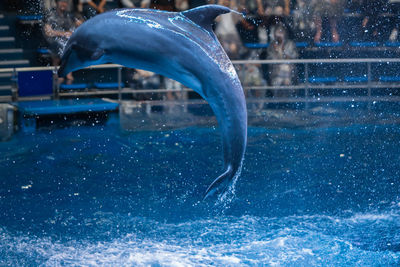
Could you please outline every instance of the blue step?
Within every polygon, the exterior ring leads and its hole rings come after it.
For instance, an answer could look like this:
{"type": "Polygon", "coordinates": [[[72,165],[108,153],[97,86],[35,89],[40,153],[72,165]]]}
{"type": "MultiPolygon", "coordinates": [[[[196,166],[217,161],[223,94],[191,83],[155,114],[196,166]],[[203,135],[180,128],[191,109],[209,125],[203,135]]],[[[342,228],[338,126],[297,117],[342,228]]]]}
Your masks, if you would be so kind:
{"type": "MultiPolygon", "coordinates": [[[[98,83],[94,83],[94,87],[98,89],[107,89],[118,88],[118,83],[102,83],[96,82],[98,83]]],[[[121,83],[121,87],[124,87],[124,84],[121,83]]]]}
{"type": "Polygon", "coordinates": [[[0,49],[0,60],[12,60],[23,59],[23,50],[19,48],[9,48],[7,49],[0,49]]]}
{"type": "Polygon", "coordinates": [[[11,48],[13,48],[15,45],[15,37],[6,36],[4,37],[0,37],[0,49],[11,48]]]}
{"type": "Polygon", "coordinates": [[[400,82],[400,76],[380,76],[379,79],[380,82],[400,82]]]}
{"type": "Polygon", "coordinates": [[[18,23],[23,24],[27,24],[32,25],[41,23],[43,19],[43,15],[38,14],[40,15],[33,14],[35,15],[18,15],[17,18],[18,23]]]}
{"type": "Polygon", "coordinates": [[[29,65],[29,60],[20,59],[18,60],[1,60],[0,63],[0,68],[11,68],[28,67],[29,65]]]}
{"type": "Polygon", "coordinates": [[[307,80],[311,83],[331,83],[339,81],[337,77],[311,77],[307,80]]]}
{"type": "Polygon", "coordinates": [[[9,35],[9,26],[7,25],[0,25],[0,37],[4,37],[9,35]]]}
{"type": "Polygon", "coordinates": [[[368,82],[368,77],[366,76],[347,76],[342,79],[346,82],[356,83],[357,82],[368,82]]]}
{"type": "Polygon", "coordinates": [[[60,85],[60,89],[65,90],[83,90],[89,87],[87,83],[76,83],[72,84],[62,84],[60,85]]]}
{"type": "Polygon", "coordinates": [[[350,42],[350,46],[355,47],[376,47],[378,46],[378,42],[350,42]]]}
{"type": "Polygon", "coordinates": [[[296,47],[301,48],[307,48],[309,45],[309,43],[305,42],[296,42],[296,47]]]}
{"type": "Polygon", "coordinates": [[[317,47],[322,47],[327,48],[331,47],[331,48],[335,47],[339,47],[343,46],[343,43],[341,42],[319,42],[314,44],[317,47]]]}
{"type": "Polygon", "coordinates": [[[255,49],[263,48],[267,48],[269,47],[269,43],[244,43],[244,45],[246,48],[255,49]]]}
{"type": "Polygon", "coordinates": [[[47,48],[38,48],[37,51],[37,53],[44,55],[50,55],[50,50],[47,48]]]}
{"type": "Polygon", "coordinates": [[[69,114],[75,113],[90,112],[95,112],[114,111],[118,109],[118,103],[109,102],[101,99],[65,99],[63,100],[54,100],[32,101],[22,101],[14,104],[18,107],[19,112],[25,115],[33,116],[40,115],[69,114]]]}
{"type": "Polygon", "coordinates": [[[12,72],[9,72],[5,73],[0,73],[0,83],[7,84],[11,84],[12,82],[13,74],[12,72]]]}
{"type": "Polygon", "coordinates": [[[400,47],[400,42],[391,42],[387,41],[389,42],[385,42],[385,46],[388,47],[400,47]]]}
{"type": "Polygon", "coordinates": [[[0,96],[12,96],[12,86],[8,84],[0,84],[0,96]]]}

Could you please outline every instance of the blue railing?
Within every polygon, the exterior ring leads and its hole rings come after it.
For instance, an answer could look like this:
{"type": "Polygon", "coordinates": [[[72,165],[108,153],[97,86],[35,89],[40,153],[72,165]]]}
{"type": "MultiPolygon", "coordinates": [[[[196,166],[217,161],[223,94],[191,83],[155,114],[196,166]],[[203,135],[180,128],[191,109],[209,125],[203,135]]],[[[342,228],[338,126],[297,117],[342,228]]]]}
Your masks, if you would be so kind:
{"type": "MultiPolygon", "coordinates": [[[[400,88],[400,74],[396,76],[396,70],[392,73],[381,72],[372,73],[373,64],[379,71],[382,65],[400,64],[400,59],[394,58],[358,58],[354,59],[304,59],[282,60],[237,60],[232,63],[237,66],[252,64],[262,65],[285,64],[293,64],[302,69],[302,73],[299,77],[298,82],[292,85],[278,86],[271,86],[267,85],[261,86],[244,86],[244,91],[257,90],[294,90],[303,92],[289,101],[301,102],[318,101],[324,101],[324,95],[319,95],[317,100],[310,92],[329,89],[350,91],[354,89],[365,89],[367,93],[365,95],[336,97],[335,99],[339,101],[352,101],[358,97],[364,101],[373,101],[378,97],[373,95],[373,90],[381,88],[388,89],[400,88]],[[345,65],[362,65],[365,71],[362,73],[356,73],[351,70],[339,75],[334,75],[337,71],[328,72],[329,75],[315,75],[312,69],[325,69],[325,64],[330,66],[334,65],[342,68],[345,65]]],[[[126,87],[122,80],[122,72],[123,66],[112,64],[101,65],[89,67],[88,69],[99,69],[101,68],[114,69],[118,72],[117,81],[104,83],[91,83],[64,85],[55,86],[53,97],[60,98],[103,95],[117,95],[120,101],[123,94],[165,93],[170,92],[176,92],[176,90],[162,89],[135,89],[126,87]]],[[[46,70],[53,70],[56,74],[57,67],[34,67],[32,68],[18,68],[0,69],[0,73],[12,72],[16,78],[19,72],[46,70]]],[[[279,102],[281,98],[277,97],[270,98],[266,97],[260,97],[258,98],[249,98],[250,101],[270,101],[279,102]]],[[[384,100],[399,101],[396,97],[389,93],[385,96],[379,96],[379,100],[384,100]]],[[[13,87],[13,96],[14,100],[18,98],[18,88],[13,87]]],[[[182,92],[191,91],[191,89],[183,88],[182,92]]],[[[333,98],[325,98],[329,102],[333,98]]],[[[288,101],[286,98],[281,101],[288,101]]]]}

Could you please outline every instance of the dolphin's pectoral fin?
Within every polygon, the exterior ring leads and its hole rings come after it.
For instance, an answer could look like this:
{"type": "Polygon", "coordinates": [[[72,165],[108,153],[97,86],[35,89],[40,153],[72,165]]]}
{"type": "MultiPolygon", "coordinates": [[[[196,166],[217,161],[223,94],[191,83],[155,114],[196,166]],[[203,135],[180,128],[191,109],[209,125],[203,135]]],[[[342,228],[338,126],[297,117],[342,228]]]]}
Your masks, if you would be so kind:
{"type": "Polygon", "coordinates": [[[233,176],[233,171],[231,167],[229,166],[226,171],[213,181],[211,185],[209,186],[203,199],[203,200],[213,195],[218,191],[218,193],[223,193],[227,188],[232,180],[233,176]]]}
{"type": "Polygon", "coordinates": [[[192,9],[182,12],[183,15],[188,18],[192,21],[206,29],[211,32],[212,32],[212,24],[213,24],[216,17],[222,14],[228,13],[232,11],[227,7],[222,6],[218,5],[204,5],[206,6],[201,6],[197,8],[192,9]]]}

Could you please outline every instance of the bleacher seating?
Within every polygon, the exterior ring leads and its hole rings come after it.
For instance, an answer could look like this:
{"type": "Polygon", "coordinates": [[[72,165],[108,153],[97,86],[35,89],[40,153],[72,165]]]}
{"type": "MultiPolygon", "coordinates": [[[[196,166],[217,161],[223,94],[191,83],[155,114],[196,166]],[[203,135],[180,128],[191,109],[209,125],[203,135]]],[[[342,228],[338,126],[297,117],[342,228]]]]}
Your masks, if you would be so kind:
{"type": "MultiPolygon", "coordinates": [[[[16,39],[13,35],[12,24],[3,14],[0,14],[0,68],[6,68],[25,67],[29,66],[29,60],[23,59],[23,50],[17,47],[16,43],[16,39]]],[[[7,72],[0,72],[0,102],[5,101],[9,101],[11,98],[13,93],[12,90],[12,82],[13,74],[12,70],[7,72]]]]}
{"type": "MultiPolygon", "coordinates": [[[[341,42],[328,42],[323,37],[322,42],[314,43],[311,35],[309,39],[295,40],[300,59],[312,58],[352,58],[369,57],[386,58],[400,56],[400,42],[388,42],[380,40],[367,42],[358,37],[357,33],[362,17],[357,11],[347,10],[339,26],[341,42]]],[[[14,23],[7,23],[4,16],[0,14],[0,68],[11,67],[21,67],[40,64],[47,65],[51,63],[49,51],[41,40],[43,39],[41,31],[37,31],[43,20],[43,14],[26,14],[15,16],[14,23]],[[36,31],[26,34],[25,29],[32,26],[36,27],[36,31]],[[23,47],[18,45],[27,43],[31,46],[23,47]],[[19,32],[14,30],[15,26],[21,27],[19,32]],[[22,37],[17,33],[27,35],[22,37]]],[[[320,84],[332,84],[344,82],[349,83],[364,83],[368,82],[366,66],[344,66],[338,69],[336,64],[334,66],[324,65],[324,67],[310,65],[307,82],[316,86],[320,84]]],[[[99,80],[93,75],[86,72],[77,78],[73,84],[60,84],[60,90],[65,92],[80,91],[85,90],[89,91],[109,89],[117,89],[118,85],[116,77],[100,79],[104,82],[93,82],[99,80]]],[[[372,68],[372,81],[385,83],[394,82],[400,82],[400,78],[387,66],[382,67],[378,64],[374,64],[372,68]]],[[[11,95],[11,85],[13,74],[9,73],[0,73],[0,102],[2,93],[7,92],[11,95]]],[[[243,45],[249,49],[257,49],[265,51],[271,44],[267,43],[252,43],[251,39],[243,45]]],[[[305,82],[304,74],[300,74],[299,81],[305,82]]],[[[298,70],[302,70],[303,66],[299,66],[298,70]]]]}

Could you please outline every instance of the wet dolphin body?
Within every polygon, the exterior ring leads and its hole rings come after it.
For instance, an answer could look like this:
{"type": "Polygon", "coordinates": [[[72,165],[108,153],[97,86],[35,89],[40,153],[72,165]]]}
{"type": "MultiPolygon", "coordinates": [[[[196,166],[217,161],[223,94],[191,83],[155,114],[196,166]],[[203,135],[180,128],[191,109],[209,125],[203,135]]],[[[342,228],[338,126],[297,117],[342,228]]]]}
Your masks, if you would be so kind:
{"type": "Polygon", "coordinates": [[[98,15],[82,24],[73,34],[66,45],[58,75],[64,76],[68,73],[88,66],[112,62],[129,67],[152,71],[173,79],[191,88],[198,93],[209,103],[215,114],[222,133],[223,144],[224,172],[208,187],[205,198],[217,192],[221,193],[240,175],[247,139],[247,114],[244,93],[234,67],[221,46],[212,30],[212,24],[217,16],[232,11],[228,8],[216,5],[209,5],[178,13],[143,9],[124,9],[112,11],[98,15]]]}

